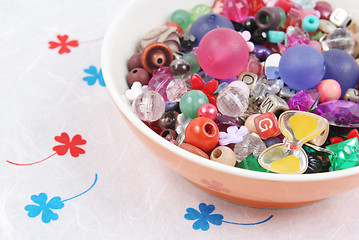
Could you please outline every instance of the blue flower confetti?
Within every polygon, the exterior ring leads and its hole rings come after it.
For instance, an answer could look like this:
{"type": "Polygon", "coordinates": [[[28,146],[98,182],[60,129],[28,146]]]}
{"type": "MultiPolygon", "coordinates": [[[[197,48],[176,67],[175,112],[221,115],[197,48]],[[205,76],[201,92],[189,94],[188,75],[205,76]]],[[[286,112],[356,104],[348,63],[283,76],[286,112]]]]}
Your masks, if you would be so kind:
{"type": "Polygon", "coordinates": [[[87,76],[82,79],[87,82],[87,84],[91,86],[95,84],[97,81],[98,79],[99,84],[104,87],[106,86],[104,81],[102,73],[102,69],[100,68],[99,72],[95,66],[91,66],[87,69],[84,69],[84,72],[92,76],[87,76]]]}
{"type": "Polygon", "coordinates": [[[185,219],[190,220],[197,220],[193,223],[192,228],[195,230],[201,229],[203,231],[207,231],[210,227],[209,223],[219,226],[223,223],[233,224],[238,225],[257,225],[266,222],[271,219],[274,215],[271,215],[266,219],[262,221],[253,223],[241,223],[231,222],[223,220],[223,215],[219,214],[211,214],[215,211],[215,206],[213,205],[208,205],[204,203],[200,203],[199,206],[199,211],[193,208],[188,208],[186,209],[187,213],[184,215],[185,219]]]}

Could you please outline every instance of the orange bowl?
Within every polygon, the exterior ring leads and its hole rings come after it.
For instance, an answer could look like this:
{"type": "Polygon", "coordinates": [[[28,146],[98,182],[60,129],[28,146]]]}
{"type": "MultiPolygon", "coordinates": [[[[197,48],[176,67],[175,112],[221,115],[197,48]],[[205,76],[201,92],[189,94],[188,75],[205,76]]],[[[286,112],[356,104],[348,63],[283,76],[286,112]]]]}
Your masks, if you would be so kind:
{"type": "MultiPolygon", "coordinates": [[[[182,149],[167,141],[147,127],[134,113],[130,103],[124,94],[128,87],[126,80],[127,70],[127,61],[132,54],[136,52],[140,40],[147,31],[166,22],[172,12],[178,9],[190,10],[194,5],[202,3],[212,5],[213,1],[201,0],[194,2],[190,0],[174,1],[158,0],[154,1],[134,0],[129,2],[115,18],[107,30],[102,47],[101,64],[106,85],[117,107],[127,120],[130,127],[135,135],[168,166],[200,189],[220,198],[237,203],[250,206],[268,208],[284,208],[300,206],[316,202],[350,190],[358,187],[359,177],[359,167],[339,171],[313,174],[289,175],[257,172],[228,166],[205,159],[182,149]]],[[[354,21],[358,21],[359,13],[359,7],[358,0],[349,0],[345,1],[331,0],[332,8],[339,7],[345,9],[354,16],[354,21]]]]}

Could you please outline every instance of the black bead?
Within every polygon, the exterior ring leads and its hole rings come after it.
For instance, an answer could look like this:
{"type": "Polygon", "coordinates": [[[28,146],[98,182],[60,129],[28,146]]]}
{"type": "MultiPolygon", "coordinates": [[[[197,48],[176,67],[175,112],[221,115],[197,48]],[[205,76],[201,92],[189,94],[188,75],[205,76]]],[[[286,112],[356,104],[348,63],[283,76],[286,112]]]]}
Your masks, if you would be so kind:
{"type": "Polygon", "coordinates": [[[246,30],[250,32],[251,33],[253,33],[256,29],[257,31],[258,27],[256,23],[254,18],[249,18],[247,19],[243,22],[244,30],[246,30]]]}
{"type": "Polygon", "coordinates": [[[190,50],[194,47],[197,42],[196,37],[191,33],[185,33],[180,39],[180,41],[182,49],[186,50],[190,50]]]}
{"type": "Polygon", "coordinates": [[[267,32],[265,31],[267,30],[257,29],[251,36],[251,40],[249,40],[255,44],[260,45],[262,45],[267,42],[268,36],[267,32]]]}
{"type": "Polygon", "coordinates": [[[318,173],[322,172],[322,161],[318,158],[312,155],[309,155],[308,153],[308,167],[306,171],[303,173],[318,173]]]}
{"type": "Polygon", "coordinates": [[[243,32],[244,30],[244,25],[243,24],[239,22],[231,21],[233,25],[235,30],[239,32],[243,32]]]}

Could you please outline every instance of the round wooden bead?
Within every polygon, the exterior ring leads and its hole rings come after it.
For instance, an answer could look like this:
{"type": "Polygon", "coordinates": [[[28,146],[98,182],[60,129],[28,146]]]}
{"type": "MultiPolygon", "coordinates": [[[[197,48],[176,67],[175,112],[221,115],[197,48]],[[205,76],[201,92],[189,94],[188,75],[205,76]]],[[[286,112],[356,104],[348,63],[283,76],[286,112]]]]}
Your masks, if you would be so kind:
{"type": "Polygon", "coordinates": [[[217,147],[211,152],[210,159],[216,162],[231,166],[235,166],[236,162],[236,156],[232,149],[226,146],[220,146],[218,147],[217,147]]]}
{"type": "Polygon", "coordinates": [[[129,58],[129,59],[127,63],[128,65],[128,69],[131,70],[135,68],[142,67],[141,62],[141,54],[142,53],[138,52],[134,54],[129,58]]]}
{"type": "Polygon", "coordinates": [[[183,143],[179,145],[179,147],[192,153],[207,159],[209,159],[209,157],[205,152],[200,149],[199,148],[187,143],[183,143]]]}
{"type": "Polygon", "coordinates": [[[217,144],[219,140],[219,131],[218,127],[214,121],[206,117],[199,117],[194,119],[188,124],[188,125],[185,131],[185,136],[186,142],[195,146],[199,148],[204,151],[209,151],[213,149],[217,144]]]}
{"type": "Polygon", "coordinates": [[[261,114],[253,114],[249,116],[246,120],[244,126],[248,129],[250,133],[257,133],[257,131],[254,123],[254,119],[261,114]]]}
{"type": "Polygon", "coordinates": [[[149,44],[144,50],[141,56],[141,63],[144,69],[148,71],[148,72],[152,74],[153,70],[157,69],[162,66],[169,66],[173,59],[173,55],[172,51],[169,46],[163,43],[157,42],[149,44]]]}
{"type": "Polygon", "coordinates": [[[144,85],[148,85],[149,79],[150,81],[150,76],[148,72],[145,69],[141,68],[134,68],[128,73],[127,78],[127,82],[130,87],[132,86],[134,82],[140,82],[142,86],[144,85]]]}

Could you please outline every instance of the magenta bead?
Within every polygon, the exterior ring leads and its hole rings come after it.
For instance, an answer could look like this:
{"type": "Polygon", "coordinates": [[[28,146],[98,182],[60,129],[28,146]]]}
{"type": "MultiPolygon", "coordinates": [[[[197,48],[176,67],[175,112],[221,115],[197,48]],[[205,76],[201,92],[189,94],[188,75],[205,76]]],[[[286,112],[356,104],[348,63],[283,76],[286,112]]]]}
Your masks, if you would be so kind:
{"type": "Polygon", "coordinates": [[[339,99],[341,95],[341,88],[340,84],[336,81],[332,79],[325,79],[327,80],[323,80],[317,85],[316,89],[320,94],[320,102],[325,102],[333,100],[339,100],[339,99]]]}
{"type": "Polygon", "coordinates": [[[319,1],[315,3],[317,4],[316,5],[314,9],[320,12],[321,16],[321,19],[329,20],[329,18],[332,12],[332,7],[329,2],[323,1],[319,1]]]}
{"type": "Polygon", "coordinates": [[[206,103],[199,107],[198,112],[198,117],[206,117],[211,119],[214,120],[217,118],[218,112],[217,107],[210,103],[206,103]]]}
{"type": "Polygon", "coordinates": [[[223,15],[227,17],[229,20],[237,22],[243,22],[247,19],[249,12],[249,8],[248,4],[246,0],[225,0],[223,3],[223,15]]]}
{"type": "Polygon", "coordinates": [[[198,60],[201,67],[208,75],[218,79],[228,79],[239,75],[247,66],[249,55],[249,50],[246,42],[240,34],[234,30],[227,28],[219,28],[210,31],[203,37],[198,46],[198,60]]]}
{"type": "Polygon", "coordinates": [[[152,77],[148,83],[148,90],[152,90],[158,92],[163,97],[165,101],[169,101],[168,100],[166,92],[167,87],[172,80],[174,80],[174,78],[170,75],[169,71],[169,67],[163,67],[163,66],[158,69],[154,70],[153,73],[152,77]]]}

